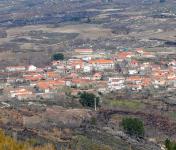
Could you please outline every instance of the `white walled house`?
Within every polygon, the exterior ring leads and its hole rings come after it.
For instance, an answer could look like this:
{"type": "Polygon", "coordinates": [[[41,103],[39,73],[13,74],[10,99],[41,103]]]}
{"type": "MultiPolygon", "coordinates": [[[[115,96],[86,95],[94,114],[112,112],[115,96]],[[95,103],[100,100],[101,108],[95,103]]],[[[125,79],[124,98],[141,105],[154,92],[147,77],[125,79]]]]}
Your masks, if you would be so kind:
{"type": "Polygon", "coordinates": [[[25,71],[26,70],[25,66],[8,66],[10,67],[6,67],[6,71],[11,72],[16,72],[25,71]]]}
{"type": "Polygon", "coordinates": [[[28,71],[31,72],[35,72],[37,69],[37,67],[33,65],[31,65],[28,67],[28,71]]]}
{"type": "Polygon", "coordinates": [[[33,94],[32,91],[22,88],[20,89],[16,89],[12,91],[10,91],[10,96],[11,98],[18,97],[16,98],[21,99],[25,98],[23,99],[27,98],[32,97],[33,94]]]}
{"type": "Polygon", "coordinates": [[[125,88],[125,83],[124,85],[125,81],[125,78],[123,77],[111,77],[113,78],[109,78],[108,81],[108,88],[110,91],[119,90],[125,88]]]}
{"type": "Polygon", "coordinates": [[[134,69],[135,70],[128,70],[128,73],[131,75],[138,74],[138,71],[134,69]]]}
{"type": "Polygon", "coordinates": [[[92,71],[92,66],[88,64],[86,65],[84,65],[83,70],[83,72],[88,73],[92,71]]]}
{"type": "Polygon", "coordinates": [[[93,69],[101,71],[103,70],[114,69],[115,67],[113,60],[103,59],[99,59],[97,60],[91,60],[88,62],[92,67],[93,69]]]}

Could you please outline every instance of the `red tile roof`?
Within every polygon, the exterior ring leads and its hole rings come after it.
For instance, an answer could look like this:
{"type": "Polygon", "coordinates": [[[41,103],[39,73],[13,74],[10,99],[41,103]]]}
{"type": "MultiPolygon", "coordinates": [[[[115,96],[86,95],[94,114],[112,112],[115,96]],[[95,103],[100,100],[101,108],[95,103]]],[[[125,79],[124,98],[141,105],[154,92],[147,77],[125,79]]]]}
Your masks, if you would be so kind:
{"type": "Polygon", "coordinates": [[[24,75],[24,79],[28,81],[38,81],[42,79],[43,79],[43,75],[35,73],[30,73],[32,74],[24,75]]]}
{"type": "Polygon", "coordinates": [[[55,87],[60,86],[64,86],[66,82],[65,80],[47,80],[45,81],[41,81],[37,83],[37,86],[42,89],[46,89],[55,87]]]}
{"type": "Polygon", "coordinates": [[[129,52],[128,50],[128,52],[124,51],[123,52],[119,52],[117,56],[119,59],[124,59],[132,57],[134,54],[133,52],[129,52]]]}
{"type": "Polygon", "coordinates": [[[99,59],[97,60],[91,60],[87,63],[92,64],[113,64],[113,60],[105,59],[99,59]]]}
{"type": "Polygon", "coordinates": [[[32,95],[32,91],[22,88],[18,89],[16,89],[12,91],[10,91],[11,94],[15,94],[17,96],[28,95],[32,95]]]}
{"type": "Polygon", "coordinates": [[[75,49],[75,52],[78,53],[92,53],[93,51],[93,49],[75,49]]]}

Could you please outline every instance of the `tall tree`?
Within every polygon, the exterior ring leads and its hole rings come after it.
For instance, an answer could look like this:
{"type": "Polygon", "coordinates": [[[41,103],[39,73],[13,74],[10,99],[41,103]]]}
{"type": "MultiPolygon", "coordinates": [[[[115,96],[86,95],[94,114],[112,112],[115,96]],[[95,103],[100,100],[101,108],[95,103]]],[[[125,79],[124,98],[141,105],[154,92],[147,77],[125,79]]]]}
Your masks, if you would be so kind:
{"type": "Polygon", "coordinates": [[[98,105],[99,107],[99,97],[98,97],[92,93],[82,92],[84,93],[81,93],[79,94],[80,100],[79,100],[82,105],[82,106],[87,107],[95,107],[95,110],[98,105]]]}

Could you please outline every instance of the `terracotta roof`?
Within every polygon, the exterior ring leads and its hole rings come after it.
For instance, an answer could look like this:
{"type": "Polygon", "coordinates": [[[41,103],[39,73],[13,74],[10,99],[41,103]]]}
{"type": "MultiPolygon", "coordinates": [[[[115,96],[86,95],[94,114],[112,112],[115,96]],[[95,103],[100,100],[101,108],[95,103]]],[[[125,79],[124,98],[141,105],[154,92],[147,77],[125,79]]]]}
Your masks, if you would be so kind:
{"type": "Polygon", "coordinates": [[[84,64],[84,61],[80,59],[70,59],[72,60],[68,60],[68,64],[66,65],[69,65],[73,67],[76,67],[77,65],[81,66],[79,67],[82,68],[84,64]]]}
{"type": "Polygon", "coordinates": [[[68,77],[73,78],[77,78],[78,76],[78,74],[76,73],[70,73],[72,74],[68,75],[68,77]]]}
{"type": "Polygon", "coordinates": [[[32,95],[32,91],[22,88],[18,89],[16,89],[12,91],[10,91],[11,94],[15,94],[17,96],[28,95],[32,95]]]}
{"type": "Polygon", "coordinates": [[[152,55],[152,53],[150,52],[144,52],[143,55],[145,56],[152,55]]]}
{"type": "Polygon", "coordinates": [[[75,49],[75,52],[80,53],[92,53],[93,51],[93,49],[75,49]]]}
{"type": "Polygon", "coordinates": [[[145,52],[144,51],[144,49],[142,48],[138,48],[137,47],[136,52],[141,53],[145,52]]]}
{"type": "Polygon", "coordinates": [[[83,63],[83,60],[79,59],[69,59],[68,62],[68,64],[78,64],[83,63]]]}
{"type": "Polygon", "coordinates": [[[48,89],[52,86],[46,82],[40,82],[36,84],[38,85],[37,86],[41,89],[48,89]]]}
{"type": "Polygon", "coordinates": [[[101,77],[102,75],[103,74],[98,72],[93,75],[95,77],[101,77]]]}
{"type": "Polygon", "coordinates": [[[149,86],[151,83],[151,79],[149,78],[143,78],[142,81],[142,85],[145,86],[149,86]]]}
{"type": "Polygon", "coordinates": [[[64,80],[47,80],[45,81],[41,81],[37,83],[37,86],[42,89],[46,89],[55,87],[60,86],[64,86],[66,81],[64,80]]]}
{"type": "Polygon", "coordinates": [[[153,70],[152,74],[153,76],[164,77],[168,74],[168,70],[164,70],[156,69],[157,70],[153,70]]]}
{"type": "Polygon", "coordinates": [[[92,80],[84,79],[74,79],[73,78],[72,83],[79,84],[81,84],[90,83],[91,81],[92,80]]]}
{"type": "Polygon", "coordinates": [[[135,54],[133,52],[129,52],[128,50],[128,52],[124,51],[123,52],[119,52],[117,57],[120,59],[123,59],[128,58],[133,56],[135,54]]]}
{"type": "Polygon", "coordinates": [[[24,79],[30,81],[37,81],[42,79],[44,77],[40,74],[34,73],[30,73],[32,74],[24,75],[24,79]]]}
{"type": "Polygon", "coordinates": [[[113,60],[105,59],[99,59],[95,60],[91,60],[87,63],[92,64],[112,64],[113,62],[113,60]]]}
{"type": "Polygon", "coordinates": [[[52,78],[56,78],[60,76],[56,73],[57,72],[52,71],[50,71],[46,73],[47,77],[52,78]]]}
{"type": "Polygon", "coordinates": [[[141,81],[143,79],[139,76],[131,76],[127,78],[127,81],[141,81]]]}
{"type": "Polygon", "coordinates": [[[132,59],[131,64],[138,64],[138,61],[134,60],[133,61],[132,59]]]}

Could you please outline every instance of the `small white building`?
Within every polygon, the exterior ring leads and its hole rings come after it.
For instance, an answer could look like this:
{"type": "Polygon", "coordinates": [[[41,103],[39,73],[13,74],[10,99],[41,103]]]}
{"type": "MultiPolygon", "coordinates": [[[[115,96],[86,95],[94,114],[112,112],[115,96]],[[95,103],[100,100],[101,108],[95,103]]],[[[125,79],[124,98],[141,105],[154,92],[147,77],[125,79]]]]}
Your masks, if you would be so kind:
{"type": "Polygon", "coordinates": [[[81,59],[84,61],[90,61],[92,58],[89,56],[85,56],[81,59]]]}
{"type": "Polygon", "coordinates": [[[111,91],[117,90],[121,90],[121,89],[125,88],[125,83],[124,85],[125,81],[125,78],[123,77],[111,77],[110,79],[109,77],[108,84],[108,89],[111,91]]]}
{"type": "Polygon", "coordinates": [[[28,90],[24,88],[19,88],[21,89],[16,89],[12,91],[10,91],[10,97],[12,98],[17,97],[18,99],[22,99],[25,98],[23,99],[31,97],[33,95],[32,91],[28,90]]]}
{"type": "Polygon", "coordinates": [[[29,72],[33,72],[37,70],[37,67],[33,65],[29,65],[31,66],[28,66],[28,70],[29,72]]]}
{"type": "Polygon", "coordinates": [[[142,88],[142,85],[138,84],[137,85],[133,85],[129,86],[133,91],[137,91],[142,90],[143,86],[142,88]]]}
{"type": "Polygon", "coordinates": [[[137,74],[138,72],[138,71],[134,69],[135,70],[128,70],[128,73],[131,75],[137,74]]]}
{"type": "Polygon", "coordinates": [[[88,73],[92,71],[92,66],[90,65],[84,65],[83,70],[83,72],[88,73]]]}
{"type": "Polygon", "coordinates": [[[101,71],[104,70],[114,69],[115,67],[113,60],[103,59],[99,59],[97,60],[91,60],[87,63],[89,63],[89,65],[91,65],[93,69],[101,71]]]}
{"type": "Polygon", "coordinates": [[[6,71],[10,72],[14,72],[25,71],[26,70],[25,66],[8,66],[10,67],[6,67],[6,71]]]}

